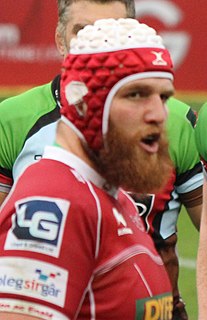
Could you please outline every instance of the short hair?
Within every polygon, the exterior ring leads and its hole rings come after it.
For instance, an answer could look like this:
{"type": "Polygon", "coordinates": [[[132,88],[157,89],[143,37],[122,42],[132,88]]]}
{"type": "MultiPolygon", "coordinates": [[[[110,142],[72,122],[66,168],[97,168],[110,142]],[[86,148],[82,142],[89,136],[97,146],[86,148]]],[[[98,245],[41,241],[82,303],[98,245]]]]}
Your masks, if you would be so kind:
{"type": "MultiPolygon", "coordinates": [[[[57,0],[58,10],[58,22],[57,29],[59,33],[63,36],[64,36],[66,27],[68,22],[69,10],[70,6],[74,3],[79,1],[81,0],[57,0]]],[[[92,3],[105,4],[116,2],[119,2],[124,4],[126,8],[127,18],[135,18],[136,15],[135,10],[135,5],[134,0],[84,0],[92,3]]]]}

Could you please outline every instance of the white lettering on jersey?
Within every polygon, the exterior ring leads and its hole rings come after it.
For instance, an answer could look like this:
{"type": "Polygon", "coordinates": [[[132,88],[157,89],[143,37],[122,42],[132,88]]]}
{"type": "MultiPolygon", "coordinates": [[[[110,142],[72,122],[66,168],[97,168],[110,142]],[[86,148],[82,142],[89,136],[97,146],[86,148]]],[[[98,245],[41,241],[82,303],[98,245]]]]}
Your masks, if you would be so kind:
{"type": "Polygon", "coordinates": [[[0,293],[6,293],[13,294],[22,296],[29,296],[44,302],[46,301],[53,304],[57,306],[63,307],[65,303],[66,294],[68,281],[68,271],[58,266],[49,263],[38,261],[38,260],[19,257],[0,257],[0,293]]]}
{"type": "Polygon", "coordinates": [[[47,320],[56,320],[54,319],[63,320],[69,320],[69,318],[63,314],[52,308],[45,306],[32,302],[28,302],[16,299],[0,298],[0,312],[5,312],[15,314],[13,315],[19,314],[24,315],[28,315],[31,317],[38,317],[38,319],[47,320]]]}

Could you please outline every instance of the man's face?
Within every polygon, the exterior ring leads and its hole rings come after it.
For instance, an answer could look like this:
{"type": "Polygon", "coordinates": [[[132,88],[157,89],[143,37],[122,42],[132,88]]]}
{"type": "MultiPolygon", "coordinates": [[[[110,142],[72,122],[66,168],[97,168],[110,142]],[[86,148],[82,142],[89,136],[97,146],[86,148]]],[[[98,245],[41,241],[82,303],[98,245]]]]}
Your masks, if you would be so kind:
{"type": "Polygon", "coordinates": [[[116,1],[109,3],[105,3],[105,4],[86,1],[85,0],[81,0],[76,2],[73,2],[69,9],[69,20],[66,30],[65,49],[64,56],[68,53],[70,41],[72,37],[76,36],[77,32],[87,25],[92,24],[97,20],[100,19],[114,18],[115,19],[122,18],[126,18],[127,16],[126,8],[124,4],[116,1]]]}
{"type": "Polygon", "coordinates": [[[171,81],[167,79],[152,79],[136,80],[125,85],[118,91],[113,100],[110,111],[109,128],[106,140],[106,147],[100,152],[97,163],[98,169],[111,184],[122,187],[129,191],[147,193],[157,191],[164,185],[169,175],[171,168],[171,163],[168,153],[168,146],[165,131],[165,122],[167,118],[166,101],[173,93],[173,86],[171,81]]]}

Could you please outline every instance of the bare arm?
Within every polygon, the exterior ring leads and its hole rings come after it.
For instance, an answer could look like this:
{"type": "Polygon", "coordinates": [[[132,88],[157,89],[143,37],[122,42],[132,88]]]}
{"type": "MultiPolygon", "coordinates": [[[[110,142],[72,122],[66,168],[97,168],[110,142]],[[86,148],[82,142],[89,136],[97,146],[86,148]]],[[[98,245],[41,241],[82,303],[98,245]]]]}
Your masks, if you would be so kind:
{"type": "Polygon", "coordinates": [[[200,234],[198,251],[197,262],[197,284],[198,298],[198,302],[199,320],[206,320],[207,318],[207,306],[206,302],[207,292],[207,180],[204,181],[203,192],[203,204],[201,220],[200,234]]]}
{"type": "Polygon", "coordinates": [[[198,205],[197,205],[191,208],[186,208],[186,209],[191,220],[197,230],[199,231],[200,227],[201,218],[202,204],[198,205]]]}

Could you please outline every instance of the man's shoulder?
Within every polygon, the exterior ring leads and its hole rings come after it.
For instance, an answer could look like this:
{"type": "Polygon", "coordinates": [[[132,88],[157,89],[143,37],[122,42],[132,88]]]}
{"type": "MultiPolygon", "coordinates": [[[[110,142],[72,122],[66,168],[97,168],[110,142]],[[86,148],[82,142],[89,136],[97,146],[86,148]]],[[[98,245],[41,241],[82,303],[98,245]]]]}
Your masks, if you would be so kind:
{"type": "Polygon", "coordinates": [[[189,109],[189,105],[186,103],[174,97],[172,97],[168,100],[167,104],[168,108],[173,111],[175,109],[176,111],[178,107],[180,108],[181,112],[184,112],[189,109]]]}
{"type": "Polygon", "coordinates": [[[203,121],[203,117],[207,117],[207,102],[203,104],[200,109],[198,113],[198,114],[201,118],[202,115],[202,119],[203,121]]]}
{"type": "Polygon", "coordinates": [[[194,129],[196,122],[196,116],[193,110],[185,103],[181,101],[174,98],[170,98],[168,102],[168,106],[169,114],[167,122],[167,132],[169,140],[169,149],[170,155],[175,167],[178,174],[184,173],[193,168],[199,163],[199,154],[198,154],[195,142],[195,134],[194,129]]]}
{"type": "Polygon", "coordinates": [[[195,134],[198,151],[201,156],[202,156],[203,160],[207,161],[207,138],[206,140],[207,128],[206,124],[207,122],[207,103],[206,103],[204,104],[203,104],[199,111],[198,115],[198,119],[197,124],[195,128],[195,134]]]}
{"type": "MultiPolygon", "coordinates": [[[[0,166],[11,171],[15,163],[17,169],[17,162],[21,169],[25,167],[25,165],[33,161],[36,154],[41,155],[46,140],[50,138],[49,134],[41,139],[41,129],[47,126],[48,124],[53,123],[59,118],[59,108],[53,94],[52,85],[53,82],[39,86],[19,95],[3,101],[0,105],[0,134],[1,138],[0,143],[2,152],[0,154],[0,166]],[[32,144],[25,145],[26,140],[30,139],[33,137],[32,144]],[[23,151],[23,146],[25,147],[23,151]],[[21,157],[19,157],[21,152],[21,157]]],[[[51,132],[55,132],[54,127],[51,132]]]]}
{"type": "MultiPolygon", "coordinates": [[[[207,103],[204,103],[201,107],[198,113],[197,125],[196,126],[196,131],[202,131],[202,134],[206,132],[207,132],[207,128],[206,124],[207,120],[207,103]]],[[[205,134],[204,135],[205,137],[205,134]]]]}
{"type": "Polygon", "coordinates": [[[96,202],[87,182],[82,177],[80,173],[79,173],[68,164],[64,162],[66,161],[55,160],[51,157],[43,158],[27,167],[26,169],[19,178],[15,189],[20,193],[25,189],[25,184],[27,181],[31,181],[26,191],[27,197],[38,194],[38,196],[43,197],[63,199],[69,199],[71,203],[77,207],[86,210],[90,208],[96,209],[96,202]]]}
{"type": "Polygon", "coordinates": [[[45,112],[50,110],[51,106],[55,106],[55,100],[53,96],[51,86],[51,82],[49,83],[35,87],[27,91],[16,96],[5,99],[4,101],[0,103],[0,117],[2,121],[5,118],[9,120],[20,116],[23,114],[24,116],[36,113],[38,115],[38,110],[42,110],[39,112],[45,112]]]}
{"type": "Polygon", "coordinates": [[[175,126],[175,122],[177,126],[189,126],[194,127],[196,122],[196,115],[193,109],[187,104],[173,97],[168,100],[167,107],[169,112],[168,121],[167,123],[169,127],[172,123],[174,128],[175,126]]]}

